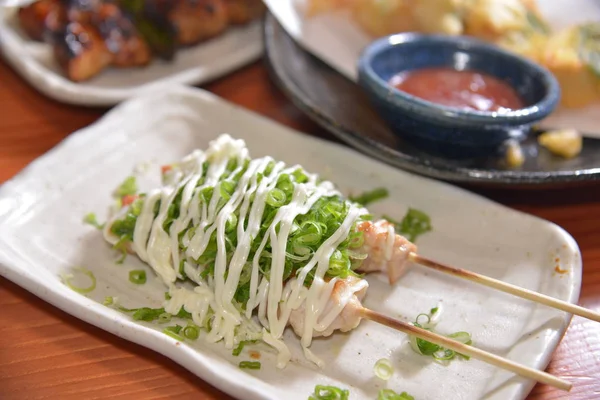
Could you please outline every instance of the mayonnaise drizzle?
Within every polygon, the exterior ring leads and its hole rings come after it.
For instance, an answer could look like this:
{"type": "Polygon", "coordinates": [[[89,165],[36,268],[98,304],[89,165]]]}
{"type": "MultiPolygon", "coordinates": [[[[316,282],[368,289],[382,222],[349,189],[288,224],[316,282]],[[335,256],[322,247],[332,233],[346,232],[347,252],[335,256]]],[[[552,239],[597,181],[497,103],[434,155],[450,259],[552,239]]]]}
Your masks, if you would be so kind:
{"type": "MultiPolygon", "coordinates": [[[[301,342],[308,358],[319,365],[321,361],[308,350],[314,331],[325,331],[345,307],[351,293],[333,306],[327,305],[337,279],[324,280],[331,255],[347,237],[354,223],[366,210],[351,205],[341,226],[323,244],[298,272],[296,278],[283,282],[287,246],[294,219],[299,215],[307,213],[320,198],[339,194],[329,181],[318,182],[317,175],[308,175],[308,182],[295,184],[292,200],[278,209],[253,259],[249,259],[252,242],[259,232],[268,194],[277,184],[279,176],[283,173],[291,174],[298,166],[289,167],[268,157],[251,160],[245,144],[242,140],[236,140],[225,134],[213,141],[205,152],[195,151],[183,159],[168,185],[148,193],[135,227],[132,248],[138,256],[152,267],[168,287],[171,297],[164,305],[167,312],[176,314],[181,307],[190,312],[195,323],[202,326],[210,321],[210,331],[206,339],[213,342],[224,340],[226,347],[231,348],[240,340],[260,338],[278,350],[278,366],[283,368],[292,356],[281,338],[292,311],[304,305],[305,311],[301,342]],[[220,209],[218,205],[224,203],[218,185],[226,178],[227,165],[231,159],[237,160],[237,168],[231,175],[241,172],[245,162],[248,167],[239,179],[234,191],[220,209]],[[200,275],[204,267],[195,262],[205,251],[214,232],[216,236],[217,252],[213,276],[205,279],[200,275]],[[242,274],[250,274],[250,293],[245,312],[239,309],[234,299],[242,274]],[[226,230],[228,221],[235,212],[239,215],[236,228],[237,244],[231,255],[227,253],[226,230]],[[267,244],[271,245],[272,261],[268,279],[260,271],[259,256],[267,244]],[[168,233],[162,227],[177,196],[181,196],[178,217],[172,222],[168,233]],[[215,187],[208,204],[201,200],[202,190],[209,187],[215,187]],[[194,288],[181,282],[180,263],[186,276],[196,284],[194,288]],[[314,274],[313,282],[308,288],[303,284],[309,273],[314,274]],[[191,226],[195,228],[192,235],[179,235],[191,226]],[[255,309],[261,328],[252,318],[255,309]],[[270,163],[272,167],[270,173],[264,174],[270,163]],[[155,206],[159,201],[160,206],[155,216],[155,206]],[[185,249],[181,251],[180,240],[185,249]],[[258,180],[259,172],[263,177],[258,180]]],[[[113,244],[116,240],[106,228],[105,237],[113,244]]]]}

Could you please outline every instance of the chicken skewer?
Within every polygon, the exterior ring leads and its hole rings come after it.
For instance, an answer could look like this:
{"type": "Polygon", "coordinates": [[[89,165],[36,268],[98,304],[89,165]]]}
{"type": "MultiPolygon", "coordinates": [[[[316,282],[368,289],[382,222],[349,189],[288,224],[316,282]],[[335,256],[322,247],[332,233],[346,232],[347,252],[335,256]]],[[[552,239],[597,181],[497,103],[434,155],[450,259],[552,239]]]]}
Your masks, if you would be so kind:
{"type": "Polygon", "coordinates": [[[469,345],[458,342],[443,336],[376,312],[366,308],[358,309],[363,318],[385,325],[393,329],[409,334],[474,358],[515,373],[532,380],[549,385],[568,392],[572,388],[572,384],[568,381],[559,378],[545,372],[530,368],[469,345]]]}
{"type": "Polygon", "coordinates": [[[461,352],[564,389],[570,388],[568,383],[485,352],[436,335],[424,332],[363,307],[360,302],[368,286],[367,281],[357,277],[355,272],[375,272],[385,266],[391,281],[397,280],[404,271],[409,254],[416,252],[416,246],[394,232],[393,225],[386,221],[371,222],[368,212],[360,205],[344,199],[331,183],[305,171],[299,166],[288,166],[269,157],[251,159],[244,142],[223,134],[210,144],[206,152],[196,151],[178,163],[164,168],[163,186],[144,194],[132,195],[136,190],[119,188],[123,206],[104,226],[104,238],[118,249],[134,253],[152,268],[170,290],[163,309],[174,316],[182,308],[191,315],[196,325],[211,326],[206,340],[214,342],[223,341],[228,348],[249,337],[260,339],[279,350],[278,365],[284,367],[291,355],[282,340],[284,329],[289,325],[300,337],[305,356],[319,365],[320,360],[308,349],[314,337],[331,335],[335,330],[346,331],[354,329],[364,318],[447,345],[449,349],[460,348],[461,352]]]}
{"type": "MultiPolygon", "coordinates": [[[[541,383],[547,384],[568,392],[572,386],[570,382],[556,377],[545,372],[530,368],[474,347],[399,320],[387,316],[362,306],[361,301],[364,297],[368,285],[363,280],[353,277],[349,277],[343,280],[338,281],[329,301],[334,303],[344,296],[344,292],[356,290],[352,287],[361,287],[359,291],[352,294],[351,299],[346,305],[343,310],[326,332],[314,332],[313,336],[328,336],[336,330],[343,332],[356,328],[362,319],[366,319],[444,347],[504,369],[541,383]]],[[[302,319],[302,313],[306,312],[303,307],[294,311],[289,324],[298,335],[303,331],[302,319]]]]}
{"type": "Polygon", "coordinates": [[[419,255],[416,246],[399,234],[395,234],[394,242],[395,250],[394,255],[390,261],[385,261],[382,251],[389,240],[388,235],[389,222],[382,220],[375,223],[368,221],[362,223],[358,229],[367,233],[366,238],[368,246],[365,250],[369,253],[369,257],[364,264],[357,271],[362,272],[384,272],[388,274],[390,284],[396,283],[406,271],[411,262],[460,278],[476,283],[513,295],[542,304],[595,321],[600,323],[600,313],[555,298],[470,271],[446,265],[419,255]]]}

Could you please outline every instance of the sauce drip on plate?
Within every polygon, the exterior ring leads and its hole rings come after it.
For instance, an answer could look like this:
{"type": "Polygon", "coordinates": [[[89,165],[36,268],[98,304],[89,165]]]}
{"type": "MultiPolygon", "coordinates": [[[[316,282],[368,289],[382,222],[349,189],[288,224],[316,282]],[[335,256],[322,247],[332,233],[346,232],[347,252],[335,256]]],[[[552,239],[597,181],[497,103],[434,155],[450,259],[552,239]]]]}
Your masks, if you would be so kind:
{"type": "Polygon", "coordinates": [[[524,107],[524,103],[512,86],[493,76],[477,71],[468,70],[460,71],[449,68],[426,68],[413,71],[400,73],[392,77],[388,83],[400,90],[425,100],[446,106],[466,110],[486,111],[491,112],[506,109],[519,109],[524,107]]]}

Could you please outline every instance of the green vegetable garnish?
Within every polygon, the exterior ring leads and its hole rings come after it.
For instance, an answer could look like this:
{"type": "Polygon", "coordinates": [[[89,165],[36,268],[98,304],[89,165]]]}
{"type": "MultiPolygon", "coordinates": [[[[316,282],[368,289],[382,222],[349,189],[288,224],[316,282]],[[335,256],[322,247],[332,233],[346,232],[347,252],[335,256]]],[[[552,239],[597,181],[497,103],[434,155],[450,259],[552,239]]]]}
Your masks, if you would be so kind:
{"type": "Polygon", "coordinates": [[[409,240],[413,242],[421,235],[432,230],[431,221],[429,216],[420,210],[409,208],[408,212],[400,222],[386,215],[382,217],[394,225],[397,232],[405,236],[409,240]]]}
{"type": "Polygon", "coordinates": [[[334,386],[316,385],[313,393],[308,400],[348,400],[349,396],[349,390],[339,388],[334,386]]]}
{"type": "Polygon", "coordinates": [[[175,316],[182,319],[192,319],[192,317],[191,313],[188,312],[182,307],[179,311],[175,316]]]}
{"type": "Polygon", "coordinates": [[[63,283],[73,290],[81,294],[86,294],[92,292],[96,287],[96,279],[92,271],[84,267],[73,268],[73,271],[77,271],[89,277],[91,281],[90,285],[87,287],[83,287],[77,286],[72,283],[74,276],[71,274],[67,274],[62,277],[63,283]]]}
{"type": "Polygon", "coordinates": [[[108,306],[113,304],[114,302],[114,300],[112,296],[108,296],[104,298],[103,305],[108,306]]]}
{"type": "Polygon", "coordinates": [[[135,309],[120,309],[123,311],[133,311],[132,319],[150,322],[158,319],[161,315],[165,313],[164,308],[154,309],[146,307],[135,309]]]}
{"type": "Polygon", "coordinates": [[[100,230],[102,230],[104,226],[104,224],[100,224],[97,220],[97,216],[93,213],[89,213],[84,217],[83,222],[85,223],[93,226],[100,230]]]}
{"type": "Polygon", "coordinates": [[[115,192],[115,196],[119,197],[123,197],[129,195],[133,195],[137,193],[138,189],[136,179],[134,176],[128,176],[119,186],[115,192]]]}
{"type": "MultiPolygon", "coordinates": [[[[134,231],[138,216],[140,215],[144,201],[143,198],[138,198],[130,205],[125,216],[122,219],[114,221],[110,228],[111,233],[119,237],[119,240],[113,245],[113,249],[120,251],[122,256],[117,262],[118,264],[122,264],[127,255],[127,250],[128,246],[133,240],[134,231]]],[[[157,209],[155,213],[159,213],[157,209]]],[[[159,205],[158,201],[157,205],[159,205]]]]}
{"type": "MultiPolygon", "coordinates": [[[[417,353],[426,356],[431,356],[437,361],[450,361],[459,356],[467,360],[471,358],[470,357],[445,348],[434,343],[409,335],[411,348],[417,353]]],[[[431,331],[433,331],[434,326],[431,322],[431,317],[438,312],[438,308],[436,307],[431,309],[430,314],[423,313],[418,315],[413,323],[414,326],[431,331]]],[[[446,336],[452,339],[468,345],[472,344],[471,336],[469,333],[460,331],[446,336]]]]}
{"type": "Polygon", "coordinates": [[[175,317],[183,319],[192,319],[191,314],[184,310],[183,307],[180,310],[176,315],[172,315],[168,313],[162,308],[153,308],[145,307],[130,309],[123,307],[119,306],[118,309],[123,312],[131,312],[133,320],[139,320],[143,321],[150,322],[157,320],[161,323],[170,322],[171,317],[175,317]]]}
{"type": "Polygon", "coordinates": [[[242,369],[248,369],[259,370],[261,367],[261,363],[259,362],[245,361],[243,361],[239,363],[239,368],[242,369]]]}
{"type": "MultiPolygon", "coordinates": [[[[310,260],[316,252],[336,231],[342,224],[351,205],[349,201],[337,195],[319,198],[307,212],[299,215],[294,219],[287,244],[283,280],[292,276],[310,260]]],[[[306,182],[310,179],[303,169],[299,168],[290,173],[278,172],[275,184],[267,194],[266,203],[258,232],[250,244],[248,263],[241,274],[234,299],[243,310],[250,296],[250,282],[253,259],[258,257],[260,275],[269,276],[270,271],[272,247],[269,241],[262,247],[260,246],[280,208],[288,204],[292,199],[297,184],[306,182]]],[[[329,268],[326,273],[328,277],[344,278],[354,273],[366,255],[359,252],[364,241],[363,232],[357,231],[354,225],[350,231],[348,238],[339,245],[330,258],[329,268]]],[[[215,186],[203,187],[199,193],[200,206],[211,204],[214,196],[218,197],[215,213],[218,213],[236,189],[239,181],[248,168],[250,161],[245,159],[241,166],[236,158],[232,158],[227,165],[222,178],[215,186]]],[[[128,207],[125,215],[111,225],[110,232],[120,238],[114,248],[122,252],[124,258],[132,241],[136,223],[147,198],[141,196],[128,207]]],[[[208,279],[213,276],[217,253],[217,230],[210,234],[207,246],[198,259],[185,261],[193,268],[199,268],[201,278],[208,279]]],[[[236,209],[230,214],[225,225],[225,245],[227,254],[232,254],[238,245],[237,226],[240,210],[236,209]]],[[[171,224],[179,217],[183,190],[179,189],[168,208],[166,217],[162,226],[165,232],[170,233],[171,224]]],[[[185,252],[184,238],[191,239],[198,228],[191,224],[179,233],[180,251],[185,252]]],[[[374,200],[388,194],[386,189],[378,189],[359,201],[374,200]]],[[[271,175],[276,164],[272,161],[262,173],[257,174],[257,182],[264,176],[271,175]]],[[[202,186],[210,165],[206,163],[202,169],[202,176],[197,183],[198,187],[202,186]]],[[[179,269],[181,280],[187,280],[182,262],[179,269]]],[[[310,285],[313,277],[310,273],[306,278],[305,285],[310,285]]],[[[154,206],[155,217],[160,209],[160,200],[154,206]]],[[[371,218],[366,215],[358,218],[356,224],[371,218]]]]}
{"type": "Polygon", "coordinates": [[[170,322],[173,316],[170,314],[166,312],[165,312],[157,316],[158,323],[160,323],[161,324],[170,322]]]}
{"type": "Polygon", "coordinates": [[[133,270],[129,272],[129,281],[135,284],[145,284],[147,280],[146,273],[146,271],[142,270],[133,270]]]}
{"type": "Polygon", "coordinates": [[[183,336],[188,339],[192,340],[196,340],[199,336],[199,332],[200,328],[193,324],[191,324],[186,326],[183,330],[183,336]]]}
{"type": "Polygon", "coordinates": [[[170,326],[164,329],[163,333],[177,340],[182,342],[186,340],[181,336],[180,333],[182,331],[182,327],[180,325],[176,325],[174,326],[170,326]]]}
{"type": "Polygon", "coordinates": [[[363,193],[357,196],[350,196],[349,199],[350,201],[358,203],[364,206],[374,202],[388,197],[390,192],[385,188],[376,188],[376,189],[369,191],[363,193]]]}
{"type": "Polygon", "coordinates": [[[243,349],[247,344],[251,344],[256,343],[256,340],[247,340],[243,341],[240,341],[238,345],[234,349],[232,352],[232,355],[237,356],[239,356],[241,353],[243,349]]]}
{"type": "Polygon", "coordinates": [[[381,389],[378,394],[377,400],[414,400],[414,397],[410,395],[406,392],[403,392],[399,394],[394,391],[390,389],[381,389]]]}
{"type": "Polygon", "coordinates": [[[376,362],[373,369],[375,375],[379,378],[383,380],[389,380],[393,374],[394,370],[392,365],[389,359],[383,358],[376,362]]]}

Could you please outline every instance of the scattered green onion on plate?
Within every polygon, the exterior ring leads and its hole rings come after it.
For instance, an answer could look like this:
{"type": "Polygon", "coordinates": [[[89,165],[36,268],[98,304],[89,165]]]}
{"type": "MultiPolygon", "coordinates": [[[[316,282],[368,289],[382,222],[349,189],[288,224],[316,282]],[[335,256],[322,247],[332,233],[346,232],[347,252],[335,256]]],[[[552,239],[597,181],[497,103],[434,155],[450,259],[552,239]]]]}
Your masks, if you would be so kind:
{"type": "Polygon", "coordinates": [[[96,287],[96,279],[92,271],[84,267],[73,268],[73,271],[77,271],[84,275],[88,276],[91,281],[90,285],[86,287],[77,286],[71,281],[75,278],[73,274],[67,274],[62,277],[63,283],[71,289],[81,294],[86,294],[92,292],[96,287]]]}
{"type": "Polygon", "coordinates": [[[147,280],[146,272],[143,270],[133,270],[129,272],[129,281],[135,284],[142,285],[140,284],[145,284],[147,280]]]}
{"type": "Polygon", "coordinates": [[[377,400],[414,400],[414,397],[405,392],[403,392],[399,394],[394,391],[390,389],[381,389],[378,394],[377,400]]]}
{"type": "Polygon", "coordinates": [[[349,396],[349,390],[339,388],[334,386],[316,385],[313,393],[308,400],[348,400],[349,396]]]}
{"type": "Polygon", "coordinates": [[[261,367],[261,363],[256,361],[241,361],[239,364],[239,368],[242,369],[246,369],[259,370],[261,367]]]}
{"type": "Polygon", "coordinates": [[[349,196],[349,200],[362,205],[365,206],[376,201],[389,197],[389,191],[385,188],[377,188],[370,191],[368,191],[356,196],[349,196]]]}
{"type": "Polygon", "coordinates": [[[386,381],[390,379],[393,374],[394,370],[392,365],[389,359],[383,358],[375,362],[374,369],[374,374],[379,378],[386,381]]]}

